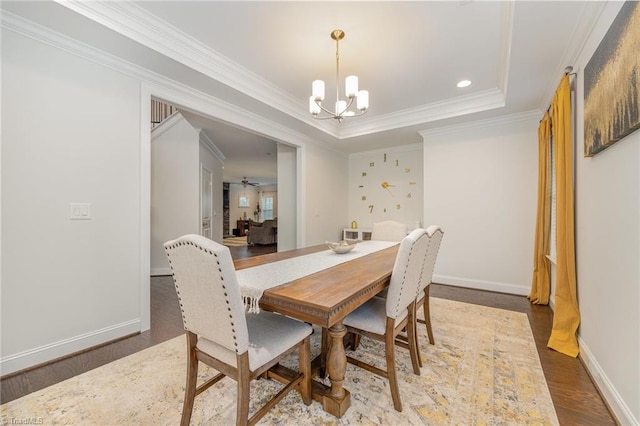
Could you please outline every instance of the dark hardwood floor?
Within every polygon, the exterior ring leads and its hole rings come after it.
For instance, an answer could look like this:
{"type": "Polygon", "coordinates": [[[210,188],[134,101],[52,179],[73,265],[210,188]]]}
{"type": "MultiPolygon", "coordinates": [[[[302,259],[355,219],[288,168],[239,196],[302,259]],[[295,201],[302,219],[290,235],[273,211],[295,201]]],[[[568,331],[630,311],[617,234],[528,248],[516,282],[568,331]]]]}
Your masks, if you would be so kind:
{"type": "MultiPolygon", "coordinates": [[[[541,362],[558,417],[560,425],[612,425],[616,424],[580,360],[569,357],[548,349],[546,345],[552,322],[552,313],[548,307],[531,305],[525,297],[433,284],[431,290],[431,296],[526,313],[529,319],[541,362]]],[[[171,277],[151,277],[151,329],[41,366],[2,377],[0,399],[2,403],[10,401],[113,361],[170,339],[183,333],[182,321],[179,306],[171,277]]],[[[275,246],[230,247],[234,259],[267,253],[275,251],[275,246]]]]}

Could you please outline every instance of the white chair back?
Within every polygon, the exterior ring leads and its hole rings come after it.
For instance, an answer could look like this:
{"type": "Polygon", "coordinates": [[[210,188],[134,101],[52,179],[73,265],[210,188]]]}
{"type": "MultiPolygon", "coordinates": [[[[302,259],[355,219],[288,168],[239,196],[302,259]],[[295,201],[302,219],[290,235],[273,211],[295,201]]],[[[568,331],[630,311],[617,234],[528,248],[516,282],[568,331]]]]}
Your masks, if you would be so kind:
{"type": "Polygon", "coordinates": [[[386,299],[386,316],[395,319],[406,311],[407,307],[416,300],[420,285],[424,262],[427,254],[427,250],[429,243],[429,237],[424,229],[419,228],[414,230],[402,240],[398,252],[392,273],[386,299]]]}
{"type": "Polygon", "coordinates": [[[237,354],[242,354],[248,350],[249,340],[244,306],[236,276],[235,268],[228,248],[202,236],[193,234],[183,236],[175,240],[166,242],[164,246],[172,271],[175,285],[181,307],[185,329],[214,342],[237,354]]]}
{"type": "Polygon", "coordinates": [[[406,224],[390,220],[373,223],[372,230],[371,239],[381,241],[400,241],[407,236],[408,228],[406,224]]]}
{"type": "Polygon", "coordinates": [[[431,225],[426,230],[427,235],[429,238],[429,243],[424,263],[420,286],[419,287],[419,292],[423,291],[425,287],[431,284],[437,256],[443,236],[443,230],[437,225],[431,225]]]}

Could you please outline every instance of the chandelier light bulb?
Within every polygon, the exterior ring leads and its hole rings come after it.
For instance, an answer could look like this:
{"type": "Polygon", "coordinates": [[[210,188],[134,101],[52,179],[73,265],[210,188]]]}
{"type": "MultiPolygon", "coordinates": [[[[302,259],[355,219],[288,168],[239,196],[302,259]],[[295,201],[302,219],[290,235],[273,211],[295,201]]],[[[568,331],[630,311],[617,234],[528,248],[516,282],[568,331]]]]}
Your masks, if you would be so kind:
{"type": "Polygon", "coordinates": [[[309,110],[311,115],[317,119],[336,119],[340,124],[344,117],[350,117],[364,114],[369,109],[369,93],[365,90],[359,90],[359,83],[357,75],[350,75],[346,77],[344,84],[345,91],[344,94],[347,100],[340,100],[340,77],[339,42],[344,38],[345,34],[342,30],[337,29],[331,32],[331,37],[336,43],[336,85],[335,90],[336,94],[335,111],[331,111],[325,108],[321,103],[325,98],[325,83],[321,80],[315,80],[312,84],[312,94],[309,99],[309,110]],[[355,100],[356,110],[350,109],[355,100]]]}
{"type": "Polygon", "coordinates": [[[319,115],[321,111],[321,108],[316,101],[314,96],[312,94],[309,99],[309,110],[312,115],[315,116],[319,115]]]}
{"type": "Polygon", "coordinates": [[[358,77],[354,75],[351,75],[345,78],[345,94],[347,98],[352,98],[356,96],[358,92],[358,77]]]}
{"type": "Polygon", "coordinates": [[[316,101],[323,101],[325,97],[325,85],[324,81],[320,80],[315,80],[312,84],[312,95],[316,101]]]}
{"type": "Polygon", "coordinates": [[[369,107],[369,92],[366,90],[362,90],[358,92],[357,99],[357,109],[363,112],[365,112],[369,107]]]}

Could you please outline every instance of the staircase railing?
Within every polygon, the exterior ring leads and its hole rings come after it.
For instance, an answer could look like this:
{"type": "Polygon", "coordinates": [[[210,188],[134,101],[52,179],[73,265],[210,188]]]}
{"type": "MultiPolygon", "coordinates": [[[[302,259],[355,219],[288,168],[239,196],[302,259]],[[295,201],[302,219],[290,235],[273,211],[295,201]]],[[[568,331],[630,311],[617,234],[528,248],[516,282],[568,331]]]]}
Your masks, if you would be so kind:
{"type": "Polygon", "coordinates": [[[151,99],[151,129],[153,129],[173,114],[179,110],[174,106],[157,100],[151,99]]]}

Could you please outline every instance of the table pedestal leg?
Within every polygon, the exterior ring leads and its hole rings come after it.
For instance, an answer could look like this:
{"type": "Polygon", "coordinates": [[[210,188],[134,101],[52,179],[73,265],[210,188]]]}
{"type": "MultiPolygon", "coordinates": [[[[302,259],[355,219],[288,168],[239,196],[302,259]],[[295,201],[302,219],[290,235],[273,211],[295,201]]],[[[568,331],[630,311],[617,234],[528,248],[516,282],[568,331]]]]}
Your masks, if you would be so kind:
{"type": "Polygon", "coordinates": [[[344,379],[347,363],[346,354],[344,348],[343,339],[346,334],[346,329],[340,321],[329,328],[329,349],[326,362],[326,369],[329,375],[331,386],[328,394],[324,395],[322,399],[323,406],[326,411],[337,417],[341,417],[350,405],[350,393],[343,388],[344,379]]]}

